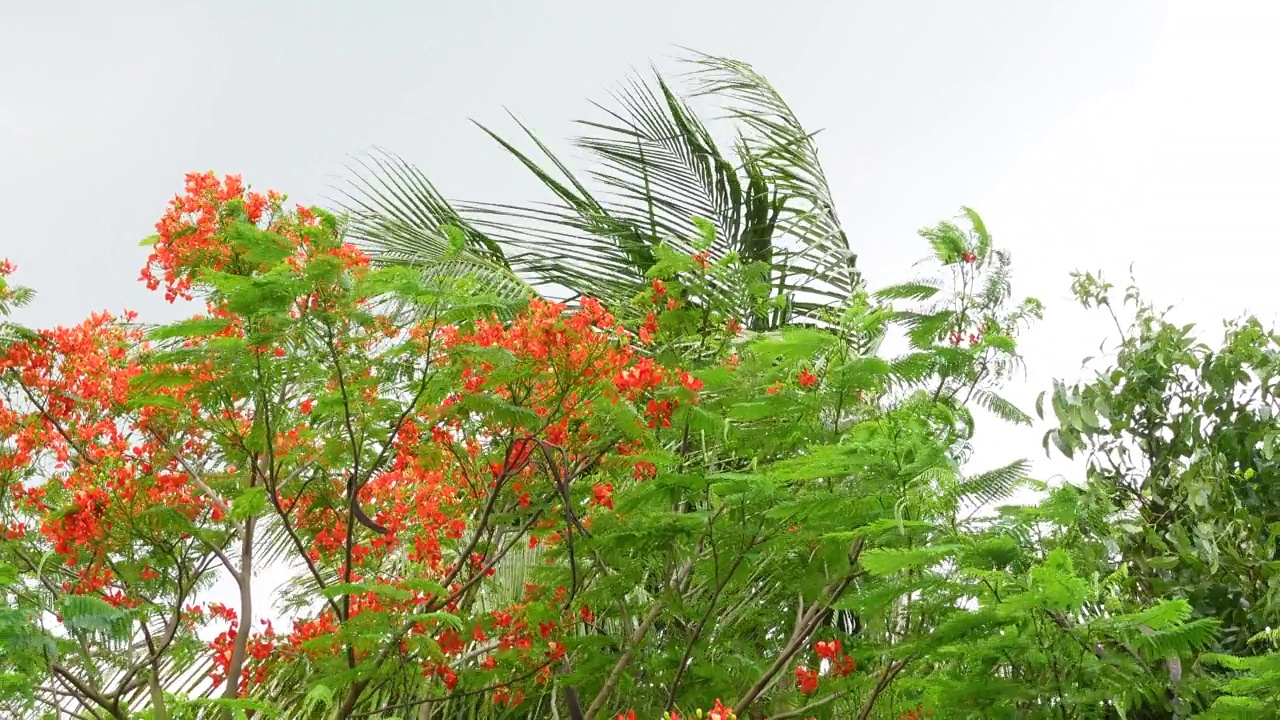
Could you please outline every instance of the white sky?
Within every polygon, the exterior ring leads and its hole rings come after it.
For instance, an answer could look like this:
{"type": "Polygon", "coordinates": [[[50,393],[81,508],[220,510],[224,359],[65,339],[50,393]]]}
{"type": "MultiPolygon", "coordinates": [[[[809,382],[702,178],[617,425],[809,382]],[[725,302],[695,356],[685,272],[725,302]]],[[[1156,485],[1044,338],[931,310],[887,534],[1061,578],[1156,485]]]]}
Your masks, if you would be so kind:
{"type": "MultiPolygon", "coordinates": [[[[1280,1],[1079,0],[1075,2],[978,1],[728,0],[388,2],[89,2],[0,0],[0,253],[20,265],[19,281],[42,292],[23,320],[38,325],[75,322],[92,310],[131,307],[156,320],[172,312],[134,281],[145,254],[138,246],[189,169],[241,174],[258,188],[280,188],[302,202],[322,202],[342,175],[345,158],[382,145],[420,166],[451,196],[501,201],[529,199],[536,188],[515,164],[467,122],[472,117],[509,131],[503,108],[516,112],[547,140],[558,141],[632,67],[666,63],[678,44],[751,62],[775,83],[810,128],[826,128],[818,142],[840,211],[872,286],[900,280],[925,249],[913,232],[972,205],[1014,257],[1016,292],[1045,300],[1049,317],[1023,344],[1031,377],[1009,393],[1027,408],[1053,376],[1075,379],[1108,330],[1102,316],[1077,311],[1069,301],[1069,270],[1101,268],[1123,288],[1131,261],[1145,293],[1216,336],[1221,319],[1249,310],[1272,322],[1280,308],[1271,279],[1280,250],[1280,97],[1280,1]]],[[[980,466],[1031,455],[1042,474],[1071,470],[1039,453],[1041,429],[986,428],[978,437],[980,466]]]]}

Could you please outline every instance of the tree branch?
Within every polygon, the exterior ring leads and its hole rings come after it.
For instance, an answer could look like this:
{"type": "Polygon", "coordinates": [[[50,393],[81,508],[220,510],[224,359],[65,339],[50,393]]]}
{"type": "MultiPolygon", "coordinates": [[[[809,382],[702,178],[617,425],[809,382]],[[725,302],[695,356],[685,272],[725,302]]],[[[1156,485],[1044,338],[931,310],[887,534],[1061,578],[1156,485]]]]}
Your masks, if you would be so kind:
{"type": "MultiPolygon", "coordinates": [[[[224,699],[234,699],[238,697],[240,686],[240,676],[247,652],[247,646],[253,620],[251,585],[250,580],[252,568],[254,529],[256,518],[250,517],[245,522],[242,536],[240,581],[239,586],[240,613],[236,636],[234,640],[232,657],[228,667],[223,695],[224,699]]],[[[227,707],[223,713],[223,718],[230,718],[231,710],[227,707]]]]}
{"type": "Polygon", "coordinates": [[[910,657],[899,661],[890,660],[881,673],[876,685],[858,715],[858,720],[867,720],[879,698],[910,660],[910,657]]]}
{"type": "Polygon", "coordinates": [[[795,629],[782,650],[771,665],[757,680],[753,685],[734,705],[734,714],[744,714],[748,707],[758,699],[775,681],[779,674],[790,662],[822,620],[823,614],[843,593],[859,575],[856,567],[864,545],[864,538],[859,536],[853,543],[849,551],[850,571],[840,580],[824,588],[825,598],[816,601],[798,617],[795,629]]]}
{"type": "Polygon", "coordinates": [[[831,694],[826,697],[796,709],[776,714],[771,714],[771,720],[790,720],[793,718],[808,716],[812,711],[831,703],[845,694],[844,692],[831,694]]]}

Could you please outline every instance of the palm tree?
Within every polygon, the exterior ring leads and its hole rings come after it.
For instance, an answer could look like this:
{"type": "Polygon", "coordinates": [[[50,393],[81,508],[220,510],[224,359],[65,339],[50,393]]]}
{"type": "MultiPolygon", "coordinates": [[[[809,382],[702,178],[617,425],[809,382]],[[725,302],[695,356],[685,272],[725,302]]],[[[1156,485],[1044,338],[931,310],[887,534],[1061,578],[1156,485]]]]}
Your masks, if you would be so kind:
{"type": "Polygon", "coordinates": [[[685,58],[687,94],[682,97],[659,73],[651,83],[634,76],[615,93],[613,107],[598,105],[605,118],[580,122],[589,133],[573,141],[595,164],[577,175],[523,124],[518,125],[543,158],[542,163],[487,127],[480,126],[552,192],[552,201],[519,205],[446,201],[423,173],[390,153],[379,152],[359,162],[346,194],[351,236],[382,262],[477,270],[494,285],[513,293],[530,290],[569,301],[584,295],[621,302],[644,287],[660,242],[692,254],[695,223],[715,238],[707,250],[713,260],[734,252],[744,265],[760,268],[768,278],[774,310],[744,318],[758,331],[799,320],[816,320],[821,309],[841,302],[862,285],[854,254],[836,213],[813,139],[775,89],[747,63],[695,53],[685,58]],[[690,107],[693,100],[710,100],[719,106],[735,135],[729,154],[722,151],[709,127],[690,107]]]}

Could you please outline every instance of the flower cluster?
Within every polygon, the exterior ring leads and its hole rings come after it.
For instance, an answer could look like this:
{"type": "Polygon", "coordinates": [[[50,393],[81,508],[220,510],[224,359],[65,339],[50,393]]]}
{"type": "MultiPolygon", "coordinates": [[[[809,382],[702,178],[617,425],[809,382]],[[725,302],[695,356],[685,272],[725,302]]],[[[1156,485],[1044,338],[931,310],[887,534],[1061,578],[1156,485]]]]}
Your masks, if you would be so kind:
{"type": "MultiPolygon", "coordinates": [[[[827,674],[832,677],[843,677],[850,674],[856,670],[857,664],[855,660],[842,652],[842,644],[840,640],[817,641],[813,648],[821,663],[827,664],[827,674]]],[[[797,687],[802,694],[811,694],[817,690],[821,673],[819,669],[811,668],[805,665],[798,665],[794,671],[797,687]]]]}
{"type": "MultiPolygon", "coordinates": [[[[139,277],[152,290],[164,287],[167,301],[192,298],[193,284],[202,270],[210,270],[238,274],[261,272],[277,261],[275,253],[263,254],[252,250],[251,241],[262,239],[252,231],[261,227],[285,242],[286,261],[291,267],[300,268],[309,256],[328,255],[348,267],[367,266],[368,257],[347,242],[316,243],[325,235],[311,232],[320,226],[320,218],[314,210],[299,206],[292,212],[284,211],[285,196],[272,190],[264,194],[247,190],[239,176],[227,175],[220,181],[213,172],[187,174],[184,193],[175,197],[156,227],[156,234],[151,240],[152,251],[139,277]]],[[[313,296],[303,300],[314,306],[318,299],[313,296]]]]}
{"type": "MultiPolygon", "coordinates": [[[[732,709],[724,705],[718,698],[712,707],[705,712],[700,709],[692,714],[682,714],[677,711],[663,713],[662,720],[737,720],[737,716],[732,709]]],[[[616,720],[639,720],[636,714],[632,709],[616,715],[616,720]]]]}

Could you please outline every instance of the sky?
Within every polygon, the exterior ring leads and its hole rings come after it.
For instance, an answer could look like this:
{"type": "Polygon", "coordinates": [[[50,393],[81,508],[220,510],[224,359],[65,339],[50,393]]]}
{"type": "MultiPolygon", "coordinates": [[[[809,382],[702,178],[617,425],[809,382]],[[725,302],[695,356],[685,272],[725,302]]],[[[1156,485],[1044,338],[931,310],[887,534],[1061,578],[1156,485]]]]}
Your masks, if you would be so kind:
{"type": "MultiPolygon", "coordinates": [[[[1274,76],[1280,65],[1280,4],[1271,0],[1026,2],[1022,0],[792,0],[647,0],[641,4],[572,0],[391,2],[117,0],[113,3],[0,0],[0,251],[19,266],[17,281],[41,292],[19,320],[38,326],[75,323],[93,310],[132,308],[157,321],[177,314],[135,280],[146,254],[139,246],[191,169],[238,173],[257,189],[275,188],[308,205],[336,197],[351,158],[383,146],[423,169],[449,197],[503,201],[538,199],[532,182],[471,120],[511,131],[508,109],[553,144],[632,70],[671,69],[681,46],[747,61],[768,77],[818,137],[820,155],[861,267],[873,287],[905,279],[926,249],[914,232],[973,206],[1014,261],[1015,293],[1043,299],[1048,315],[1022,342],[1029,373],[1007,392],[1025,408],[1055,378],[1080,379],[1082,362],[1107,337],[1109,319],[1072,306],[1069,271],[1101,270],[1123,288],[1130,265],[1147,296],[1215,337],[1223,319],[1249,311],[1272,323],[1280,307],[1272,279],[1280,248],[1280,103],[1274,76]]],[[[1045,460],[1038,447],[1045,428],[982,427],[975,464],[989,466],[1030,455],[1040,476],[1078,472],[1069,463],[1045,460]]]]}

